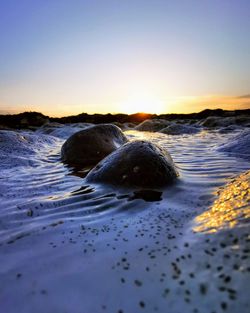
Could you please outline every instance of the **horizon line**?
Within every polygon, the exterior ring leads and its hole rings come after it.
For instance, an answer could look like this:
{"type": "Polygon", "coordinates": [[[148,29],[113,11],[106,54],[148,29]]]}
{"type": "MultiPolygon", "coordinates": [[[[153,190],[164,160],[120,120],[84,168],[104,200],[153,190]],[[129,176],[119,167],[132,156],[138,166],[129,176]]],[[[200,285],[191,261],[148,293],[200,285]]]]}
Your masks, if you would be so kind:
{"type": "Polygon", "coordinates": [[[159,113],[161,114],[144,112],[129,113],[131,114],[121,112],[117,113],[112,112],[106,113],[101,113],[95,112],[97,113],[92,113],[82,112],[78,114],[69,115],[61,116],[50,116],[38,111],[23,111],[15,113],[5,113],[0,110],[0,115],[5,116],[11,116],[23,114],[28,113],[33,113],[40,114],[46,117],[53,118],[58,118],[73,117],[78,116],[84,114],[91,116],[96,115],[124,115],[128,116],[137,115],[148,115],[152,116],[171,115],[187,115],[198,114],[205,111],[209,110],[210,111],[214,111],[221,110],[227,112],[241,111],[245,111],[250,110],[250,106],[249,108],[241,109],[224,109],[220,107],[211,109],[210,108],[206,108],[202,110],[188,113],[187,112],[179,113],[175,112],[167,113],[159,113]]]}

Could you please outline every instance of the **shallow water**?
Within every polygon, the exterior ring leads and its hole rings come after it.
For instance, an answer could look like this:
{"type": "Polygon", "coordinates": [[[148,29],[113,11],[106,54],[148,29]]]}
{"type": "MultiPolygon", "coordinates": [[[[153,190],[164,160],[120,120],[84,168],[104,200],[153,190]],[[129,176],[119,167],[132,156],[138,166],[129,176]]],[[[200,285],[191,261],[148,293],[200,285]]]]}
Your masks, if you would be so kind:
{"type": "Polygon", "coordinates": [[[133,190],[97,185],[87,185],[84,180],[85,173],[67,167],[60,162],[60,149],[64,139],[46,136],[50,139],[32,155],[15,155],[15,166],[11,167],[4,161],[1,166],[0,184],[0,264],[0,302],[3,312],[165,312],[247,312],[249,308],[248,296],[243,290],[249,276],[249,216],[243,217],[237,214],[237,204],[233,218],[240,223],[230,224],[226,223],[212,233],[195,231],[200,216],[209,211],[218,197],[213,193],[219,188],[230,182],[230,178],[249,170],[249,161],[219,152],[216,148],[233,135],[206,131],[193,135],[173,136],[155,133],[128,131],[127,136],[131,139],[147,139],[166,147],[172,156],[178,168],[180,175],[176,183],[157,194],[153,193],[145,202],[143,193],[135,194],[133,190]]]}

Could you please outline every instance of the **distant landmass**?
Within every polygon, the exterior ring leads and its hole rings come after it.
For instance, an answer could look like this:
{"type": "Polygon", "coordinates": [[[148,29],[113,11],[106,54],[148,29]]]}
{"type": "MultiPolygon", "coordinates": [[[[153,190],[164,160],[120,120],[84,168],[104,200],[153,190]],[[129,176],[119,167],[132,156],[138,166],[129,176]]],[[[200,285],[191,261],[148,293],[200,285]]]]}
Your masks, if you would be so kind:
{"type": "Polygon", "coordinates": [[[210,116],[226,117],[235,116],[246,115],[250,116],[250,109],[229,111],[230,110],[216,109],[214,110],[206,109],[198,113],[180,114],[163,114],[159,115],[155,114],[139,113],[129,115],[125,114],[92,114],[82,113],[78,115],[75,115],[57,118],[55,117],[50,117],[38,112],[25,112],[18,114],[14,114],[0,115],[0,129],[12,128],[17,129],[21,129],[39,127],[47,123],[54,122],[63,124],[70,123],[92,123],[96,124],[105,123],[133,123],[137,124],[142,122],[147,119],[164,119],[169,120],[184,119],[182,120],[190,119],[197,120],[204,119],[210,116]]]}

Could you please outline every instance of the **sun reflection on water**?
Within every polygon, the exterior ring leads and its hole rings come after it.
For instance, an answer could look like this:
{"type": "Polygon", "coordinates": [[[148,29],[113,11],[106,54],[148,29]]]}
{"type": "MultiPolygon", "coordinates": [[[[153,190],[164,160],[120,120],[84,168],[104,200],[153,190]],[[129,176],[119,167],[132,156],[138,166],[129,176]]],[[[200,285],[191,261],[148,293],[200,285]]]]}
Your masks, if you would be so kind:
{"type": "Polygon", "coordinates": [[[249,223],[250,219],[250,197],[249,193],[250,181],[250,170],[237,177],[228,184],[223,188],[216,193],[218,197],[213,204],[211,208],[207,211],[196,217],[195,221],[196,225],[193,229],[196,232],[202,232],[211,233],[219,231],[219,230],[237,227],[241,227],[249,223]]]}

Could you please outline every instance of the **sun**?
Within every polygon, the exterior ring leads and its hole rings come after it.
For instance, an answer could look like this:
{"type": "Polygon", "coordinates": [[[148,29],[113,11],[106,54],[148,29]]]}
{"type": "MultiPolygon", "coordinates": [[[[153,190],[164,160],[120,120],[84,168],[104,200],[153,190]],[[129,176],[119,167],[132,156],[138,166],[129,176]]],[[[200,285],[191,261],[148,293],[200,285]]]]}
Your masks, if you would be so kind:
{"type": "Polygon", "coordinates": [[[153,97],[145,96],[134,96],[122,101],[119,105],[119,109],[120,111],[128,114],[139,113],[145,113],[160,114],[164,112],[164,105],[163,101],[160,100],[153,97]]]}

